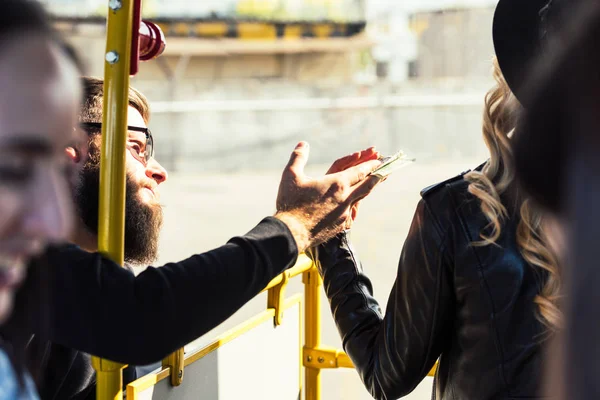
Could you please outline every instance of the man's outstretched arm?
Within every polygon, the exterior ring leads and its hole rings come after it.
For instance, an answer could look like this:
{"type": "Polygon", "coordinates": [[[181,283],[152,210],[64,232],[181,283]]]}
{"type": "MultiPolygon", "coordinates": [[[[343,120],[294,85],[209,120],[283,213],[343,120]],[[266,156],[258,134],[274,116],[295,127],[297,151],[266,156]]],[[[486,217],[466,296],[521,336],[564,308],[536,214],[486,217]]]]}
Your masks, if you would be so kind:
{"type": "Polygon", "coordinates": [[[206,333],[229,317],[264,288],[270,280],[294,264],[299,253],[293,237],[286,225],[275,218],[270,217],[265,219],[246,235],[233,238],[225,246],[158,268],[149,267],[137,277],[110,260],[97,253],[89,253],[71,245],[55,248],[48,252],[51,281],[50,322],[49,340],[59,344],[116,361],[141,365],[154,362],[206,333]]]}
{"type": "Polygon", "coordinates": [[[62,345],[116,361],[140,365],[157,361],[217,326],[263,289],[270,280],[295,263],[298,254],[332,237],[343,230],[353,204],[368,195],[380,179],[368,175],[380,164],[373,149],[355,153],[356,165],[342,171],[319,178],[308,177],[304,173],[309,151],[307,143],[298,143],[283,173],[277,200],[277,211],[274,217],[266,218],[246,235],[233,238],[224,246],[160,268],[149,268],[137,277],[97,253],[88,253],[73,246],[54,249],[49,252],[52,292],[49,340],[62,345]]]}

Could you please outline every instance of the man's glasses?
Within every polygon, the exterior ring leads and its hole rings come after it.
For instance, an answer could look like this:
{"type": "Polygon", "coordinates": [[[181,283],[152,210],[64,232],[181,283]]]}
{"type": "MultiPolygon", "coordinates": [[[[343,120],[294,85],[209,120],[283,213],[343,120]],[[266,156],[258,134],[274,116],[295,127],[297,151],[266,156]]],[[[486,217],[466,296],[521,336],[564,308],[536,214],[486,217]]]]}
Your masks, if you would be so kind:
{"type": "MultiPolygon", "coordinates": [[[[142,127],[128,126],[128,131],[141,132],[145,134],[146,140],[145,147],[136,149],[136,144],[127,143],[127,147],[134,157],[139,161],[146,165],[153,156],[154,154],[154,146],[153,137],[151,132],[149,128],[142,127]]],[[[96,122],[84,122],[79,125],[84,129],[88,128],[98,129],[102,129],[102,123],[96,122]]]]}

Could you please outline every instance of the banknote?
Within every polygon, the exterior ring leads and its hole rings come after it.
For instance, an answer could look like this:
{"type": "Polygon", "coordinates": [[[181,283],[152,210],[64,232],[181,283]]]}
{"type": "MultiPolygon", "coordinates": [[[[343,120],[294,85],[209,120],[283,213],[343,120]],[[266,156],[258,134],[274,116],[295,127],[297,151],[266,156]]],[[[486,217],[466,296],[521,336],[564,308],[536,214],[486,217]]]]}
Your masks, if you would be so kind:
{"type": "Polygon", "coordinates": [[[382,163],[378,168],[372,171],[370,175],[374,175],[379,177],[383,179],[395,171],[412,163],[417,159],[408,157],[402,150],[390,156],[386,157],[379,158],[382,163]]]}

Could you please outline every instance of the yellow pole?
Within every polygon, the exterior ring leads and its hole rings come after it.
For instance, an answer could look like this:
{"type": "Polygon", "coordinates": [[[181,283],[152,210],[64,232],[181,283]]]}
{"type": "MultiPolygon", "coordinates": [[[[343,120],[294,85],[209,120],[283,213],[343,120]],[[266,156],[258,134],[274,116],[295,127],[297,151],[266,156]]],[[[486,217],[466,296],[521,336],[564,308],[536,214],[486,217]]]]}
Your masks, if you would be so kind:
{"type": "MultiPolygon", "coordinates": [[[[107,21],[107,39],[106,43],[101,162],[98,239],[98,250],[122,266],[124,261],[125,189],[125,152],[130,64],[133,18],[133,0],[110,0],[107,21]]],[[[122,400],[122,370],[125,365],[94,357],[92,362],[97,374],[97,400],[122,400]]]]}
{"type": "MultiPolygon", "coordinates": [[[[305,327],[305,347],[311,349],[321,348],[321,310],[320,305],[322,280],[316,268],[313,268],[303,274],[303,282],[305,286],[305,316],[306,320],[305,327]]],[[[321,370],[309,367],[307,367],[305,377],[306,395],[305,400],[321,400],[321,370]]],[[[310,362],[313,360],[306,360],[310,362]]]]}

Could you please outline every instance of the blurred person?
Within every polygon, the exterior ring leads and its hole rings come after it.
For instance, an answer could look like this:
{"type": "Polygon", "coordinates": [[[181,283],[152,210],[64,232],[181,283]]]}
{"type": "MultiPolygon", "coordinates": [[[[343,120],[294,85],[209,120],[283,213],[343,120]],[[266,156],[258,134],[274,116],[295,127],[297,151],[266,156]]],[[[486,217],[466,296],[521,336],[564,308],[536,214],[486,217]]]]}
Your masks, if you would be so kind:
{"type": "Polygon", "coordinates": [[[434,399],[490,399],[543,398],[543,372],[547,358],[545,345],[560,331],[563,321],[560,305],[561,289],[561,265],[545,229],[550,216],[521,191],[516,179],[511,138],[520,120],[522,107],[511,91],[514,74],[504,75],[506,32],[521,40],[520,12],[534,9],[537,16],[547,2],[501,0],[496,7],[493,29],[497,60],[494,64],[494,77],[497,84],[486,96],[483,119],[483,138],[490,152],[489,160],[476,169],[424,189],[400,256],[397,274],[384,314],[374,296],[371,282],[365,273],[346,231],[314,250],[334,318],[344,346],[369,392],[376,399],[397,399],[412,392],[439,359],[434,382],[434,399]]]}
{"type": "Polygon", "coordinates": [[[26,336],[22,334],[29,328],[32,316],[40,314],[38,308],[43,306],[43,261],[38,258],[48,244],[66,239],[73,225],[73,207],[69,190],[69,178],[76,166],[64,158],[64,149],[80,139],[80,132],[76,128],[81,89],[78,80],[78,63],[73,54],[55,35],[41,7],[33,1],[21,0],[3,0],[0,19],[0,126],[0,338],[0,396],[4,399],[38,399],[29,371],[25,368],[24,351],[26,336]]]}
{"type": "MultiPolygon", "coordinates": [[[[218,325],[263,289],[269,281],[295,263],[298,254],[339,230],[351,202],[368,193],[377,181],[375,177],[361,184],[369,170],[380,163],[373,148],[342,159],[363,164],[329,181],[304,177],[302,170],[308,156],[308,146],[300,143],[293,155],[282,179],[275,218],[267,218],[246,236],[235,238],[222,248],[158,268],[150,268],[135,278],[132,266],[145,266],[156,260],[162,212],[159,196],[160,185],[167,181],[167,172],[153,157],[154,140],[149,129],[150,107],[144,95],[133,88],[129,89],[128,128],[126,150],[125,270],[97,254],[101,130],[104,94],[102,80],[86,76],[83,80],[84,99],[79,121],[88,136],[88,158],[79,157],[83,152],[73,146],[67,149],[68,156],[81,172],[74,189],[78,216],[71,244],[54,249],[48,256],[54,281],[53,308],[57,314],[49,337],[36,336],[29,343],[31,357],[44,360],[39,388],[42,399],[93,399],[96,393],[96,380],[90,353],[131,363],[144,364],[157,361],[218,325]],[[338,195],[346,198],[347,194],[330,192],[333,185],[342,184],[341,190],[350,192],[353,181],[356,198],[347,197],[345,206],[334,206],[338,195]],[[175,332],[165,329],[165,324],[181,328],[175,332]],[[324,216],[326,220],[322,228],[316,225],[324,216]]],[[[129,367],[123,372],[125,385],[159,365],[129,367]]]]}
{"type": "MultiPolygon", "coordinates": [[[[528,62],[532,65],[525,79],[515,81],[515,86],[521,89],[526,110],[515,144],[515,158],[519,180],[527,193],[554,216],[554,221],[547,228],[566,266],[564,272],[565,288],[564,292],[565,330],[553,347],[554,359],[548,377],[548,392],[556,398],[574,400],[599,398],[600,385],[596,379],[600,366],[597,342],[600,332],[597,312],[600,302],[597,294],[600,281],[598,273],[600,222],[597,210],[600,199],[599,125],[600,73],[598,69],[600,44],[600,2],[589,0],[555,0],[544,12],[543,34],[536,44],[544,50],[540,53],[535,47],[521,44],[523,54],[536,54],[528,62]]],[[[513,67],[524,59],[514,59],[509,61],[513,67]]]]}

